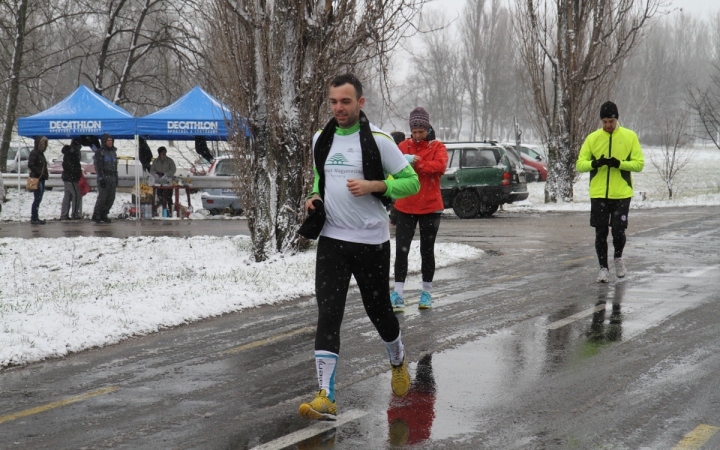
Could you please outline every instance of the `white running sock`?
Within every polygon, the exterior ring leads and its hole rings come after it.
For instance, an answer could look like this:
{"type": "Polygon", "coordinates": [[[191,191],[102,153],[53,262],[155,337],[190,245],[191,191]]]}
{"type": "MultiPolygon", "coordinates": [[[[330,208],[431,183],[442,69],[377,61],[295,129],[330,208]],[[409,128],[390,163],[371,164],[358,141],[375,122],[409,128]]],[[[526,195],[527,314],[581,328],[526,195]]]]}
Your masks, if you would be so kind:
{"type": "Polygon", "coordinates": [[[406,283],[402,282],[395,282],[395,286],[394,289],[400,296],[401,297],[403,296],[404,284],[406,283]]]}
{"type": "Polygon", "coordinates": [[[423,281],[422,284],[422,290],[426,292],[430,293],[432,289],[432,280],[431,282],[427,282],[423,281]]]}
{"type": "Polygon", "coordinates": [[[394,341],[390,342],[384,342],[387,349],[390,361],[393,366],[397,366],[401,365],[405,357],[404,346],[402,342],[401,335],[401,331],[398,336],[394,341]]]}
{"type": "Polygon", "coordinates": [[[316,368],[319,386],[319,388],[325,390],[329,399],[334,402],[334,389],[335,385],[334,381],[335,371],[337,363],[338,355],[331,352],[323,351],[315,351],[316,368]]]}

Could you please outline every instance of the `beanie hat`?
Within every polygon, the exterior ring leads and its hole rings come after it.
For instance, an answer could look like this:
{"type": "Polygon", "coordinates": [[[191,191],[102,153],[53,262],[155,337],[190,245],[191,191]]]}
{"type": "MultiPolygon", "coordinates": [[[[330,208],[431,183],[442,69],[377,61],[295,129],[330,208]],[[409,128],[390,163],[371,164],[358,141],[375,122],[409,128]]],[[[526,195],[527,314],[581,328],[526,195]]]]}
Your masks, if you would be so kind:
{"type": "Polygon", "coordinates": [[[618,119],[619,115],[618,109],[616,104],[610,101],[606,101],[601,107],[600,111],[600,115],[601,119],[609,118],[613,118],[618,119]]]}
{"type": "Polygon", "coordinates": [[[430,121],[430,117],[428,112],[422,107],[417,107],[410,113],[409,122],[410,130],[420,128],[427,130],[431,129],[430,121]]]}

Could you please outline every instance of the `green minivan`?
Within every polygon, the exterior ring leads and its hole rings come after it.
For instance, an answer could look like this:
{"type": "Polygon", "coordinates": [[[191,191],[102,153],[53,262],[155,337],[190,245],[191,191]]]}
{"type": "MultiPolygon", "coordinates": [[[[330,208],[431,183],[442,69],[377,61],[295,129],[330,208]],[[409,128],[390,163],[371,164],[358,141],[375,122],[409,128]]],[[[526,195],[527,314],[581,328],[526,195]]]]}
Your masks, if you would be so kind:
{"type": "Polygon", "coordinates": [[[497,211],[500,205],[528,199],[528,194],[523,165],[520,156],[514,153],[514,149],[502,146],[492,142],[463,142],[445,143],[448,155],[448,165],[445,173],[441,179],[441,192],[445,209],[452,208],[456,215],[461,218],[488,217],[497,211]]]}

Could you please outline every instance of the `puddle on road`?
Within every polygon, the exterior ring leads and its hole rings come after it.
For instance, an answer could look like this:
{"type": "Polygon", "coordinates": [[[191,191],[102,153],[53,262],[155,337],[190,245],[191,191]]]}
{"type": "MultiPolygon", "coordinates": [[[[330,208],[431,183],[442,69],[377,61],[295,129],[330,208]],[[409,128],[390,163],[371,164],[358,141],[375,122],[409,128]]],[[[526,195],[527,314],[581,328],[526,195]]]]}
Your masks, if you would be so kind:
{"type": "MultiPolygon", "coordinates": [[[[386,385],[389,381],[389,373],[353,386],[356,394],[374,392],[368,407],[376,411],[354,432],[384,449],[392,442],[419,443],[423,441],[462,440],[464,436],[476,436],[482,433],[500,411],[521,401],[522,397],[535,389],[539,380],[628,342],[672,316],[699,305],[713,298],[712,274],[706,274],[701,281],[680,275],[673,277],[660,277],[650,274],[636,273],[622,281],[608,284],[590,285],[587,291],[578,295],[579,300],[561,307],[546,316],[534,318],[452,349],[433,354],[423,363],[410,365],[411,376],[416,380],[419,367],[427,373],[429,364],[432,375],[432,389],[423,391],[422,400],[410,397],[403,403],[394,402],[386,385]],[[584,316],[556,329],[546,329],[549,324],[586,311],[584,316]],[[382,412],[375,408],[383,403],[389,408],[382,412]]],[[[698,270],[688,267],[688,274],[698,270]]]]}

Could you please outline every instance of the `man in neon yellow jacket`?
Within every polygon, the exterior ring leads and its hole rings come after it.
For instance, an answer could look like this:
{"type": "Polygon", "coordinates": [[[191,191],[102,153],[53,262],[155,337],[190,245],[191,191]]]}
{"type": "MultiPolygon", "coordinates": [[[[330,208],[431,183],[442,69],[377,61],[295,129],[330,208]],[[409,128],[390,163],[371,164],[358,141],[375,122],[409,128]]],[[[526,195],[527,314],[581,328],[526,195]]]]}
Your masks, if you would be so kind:
{"type": "Polygon", "coordinates": [[[626,239],[625,231],[628,225],[628,216],[631,199],[633,195],[633,180],[631,172],[641,172],[644,166],[644,159],[637,135],[631,130],[619,126],[618,121],[619,115],[617,106],[612,102],[608,101],[601,106],[600,114],[602,122],[602,128],[595,131],[587,137],[580,151],[576,165],[577,172],[590,172],[591,219],[589,224],[596,229],[595,245],[600,265],[600,270],[597,281],[607,283],[609,279],[608,260],[608,248],[607,239],[610,226],[612,230],[616,276],[622,279],[627,273],[622,257],[626,239]]]}

